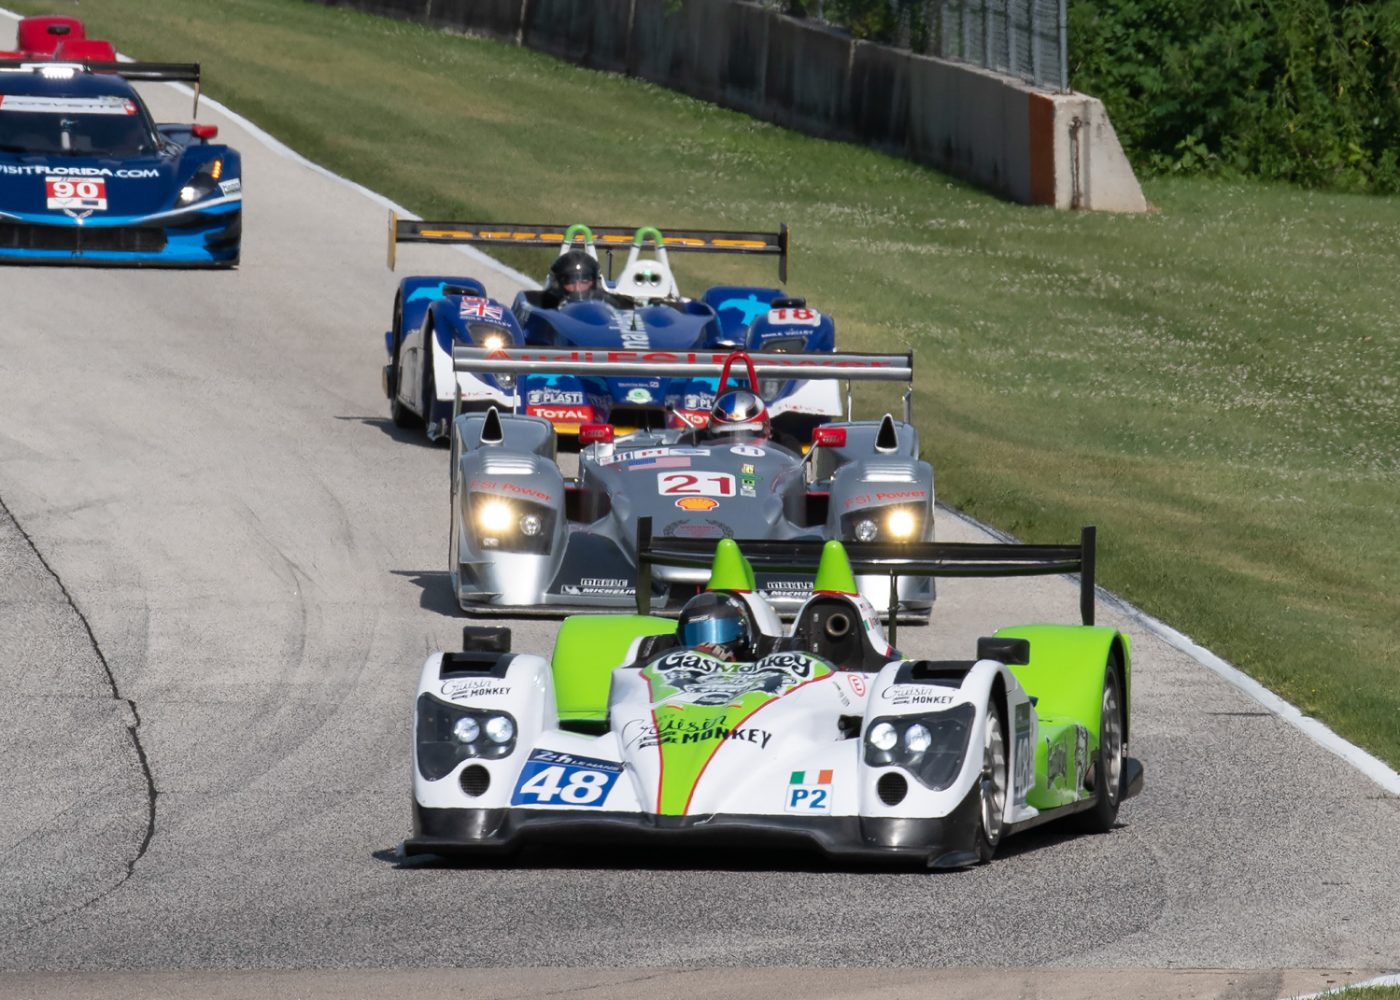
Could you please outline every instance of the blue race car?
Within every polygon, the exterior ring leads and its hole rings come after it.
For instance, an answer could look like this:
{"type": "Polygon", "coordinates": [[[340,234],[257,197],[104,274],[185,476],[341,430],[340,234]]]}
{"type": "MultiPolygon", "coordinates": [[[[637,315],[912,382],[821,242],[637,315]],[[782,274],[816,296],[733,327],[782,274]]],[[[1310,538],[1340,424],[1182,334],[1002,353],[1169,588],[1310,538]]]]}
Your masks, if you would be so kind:
{"type": "MultiPolygon", "coordinates": [[[[714,378],[652,377],[643,372],[607,377],[556,374],[547,370],[518,376],[453,371],[452,345],[492,348],[529,346],[605,350],[677,352],[729,350],[794,353],[833,352],[834,321],[774,287],[712,286],[698,300],[681,296],[668,262],[668,251],[777,255],[781,280],[786,280],[788,232],[671,231],[664,236],[654,228],[562,227],[401,220],[391,215],[390,267],[397,243],[461,243],[555,247],[561,258],[576,257],[598,270],[598,250],[606,252],[609,273],[614,250],[626,249],[627,257],[615,279],[605,277],[588,296],[563,295],[552,281],[545,288],[520,292],[511,308],[490,297],[480,281],[462,276],[413,276],[401,280],[386,341],[389,360],[383,371],[383,384],[396,425],[425,424],[430,439],[447,435],[454,409],[484,410],[492,406],[549,419],[558,435],[576,436],[587,423],[612,423],[622,434],[635,429],[704,427],[718,388],[714,378]]],[[[793,379],[765,381],[761,387],[777,434],[806,442],[814,426],[844,413],[838,384],[793,379]]]]}
{"type": "Polygon", "coordinates": [[[218,134],[215,125],[155,123],[130,81],[184,81],[199,85],[199,65],[102,62],[31,62],[0,60],[0,262],[23,263],[233,267],[239,262],[241,235],[241,160],[237,151],[209,141],[218,134]]]}

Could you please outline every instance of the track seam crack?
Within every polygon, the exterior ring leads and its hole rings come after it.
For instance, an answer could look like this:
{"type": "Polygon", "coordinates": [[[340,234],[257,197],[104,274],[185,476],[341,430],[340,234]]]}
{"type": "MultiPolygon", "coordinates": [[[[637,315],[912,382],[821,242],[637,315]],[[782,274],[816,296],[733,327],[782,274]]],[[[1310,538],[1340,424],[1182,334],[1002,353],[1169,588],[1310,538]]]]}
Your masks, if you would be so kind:
{"type": "Polygon", "coordinates": [[[40,563],[56,583],[65,599],[82,625],[90,645],[102,668],[108,684],[112,700],[123,703],[129,712],[131,721],[125,727],[135,750],[146,786],[147,823],[142,840],[134,856],[126,861],[124,874],[116,883],[81,904],[29,925],[21,930],[48,925],[64,917],[90,908],[123,886],[133,876],[136,864],[141,861],[154,837],[156,827],[158,791],[148,757],[140,736],[141,717],[134,699],[128,698],[121,693],[111,668],[87,618],[78,606],[60,576],[38,548],[33,539],[0,496],[0,512],[9,519],[40,563]]]}

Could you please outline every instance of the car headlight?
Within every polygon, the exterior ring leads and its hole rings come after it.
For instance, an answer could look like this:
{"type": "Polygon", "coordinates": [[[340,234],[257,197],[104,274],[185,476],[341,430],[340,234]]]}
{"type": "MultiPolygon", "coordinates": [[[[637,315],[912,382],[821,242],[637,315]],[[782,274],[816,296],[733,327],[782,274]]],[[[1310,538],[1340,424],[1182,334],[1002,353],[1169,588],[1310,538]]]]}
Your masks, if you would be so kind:
{"type": "Polygon", "coordinates": [[[191,204],[207,197],[218,190],[219,180],[222,174],[222,160],[220,159],[201,168],[180,190],[177,197],[177,204],[182,206],[191,204]]]}
{"type": "Polygon", "coordinates": [[[468,323],[468,334],[473,344],[478,347],[490,350],[499,350],[507,346],[509,341],[507,333],[500,326],[483,322],[468,323]]]}
{"type": "Polygon", "coordinates": [[[510,530],[515,520],[510,505],[503,501],[489,501],[481,506],[478,512],[478,521],[482,530],[492,535],[500,535],[510,530]]]}
{"type": "Polygon", "coordinates": [[[885,520],[885,526],[890,536],[895,540],[902,541],[908,540],[914,536],[918,526],[918,521],[913,512],[907,507],[897,507],[890,511],[885,520]]]}
{"type": "Polygon", "coordinates": [[[856,522],[853,532],[856,540],[863,542],[870,542],[875,540],[878,535],[878,528],[875,521],[867,518],[856,522]]]}
{"type": "Polygon", "coordinates": [[[867,730],[864,753],[865,762],[872,766],[898,766],[910,772],[930,790],[940,791],[950,787],[962,768],[976,714],[975,707],[967,702],[941,712],[877,719],[867,730]]]}
{"type": "Polygon", "coordinates": [[[485,726],[486,736],[493,742],[499,744],[507,744],[513,740],[515,735],[515,726],[513,721],[508,715],[494,715],[487,719],[485,726]]]}
{"type": "Polygon", "coordinates": [[[504,552],[543,554],[550,549],[557,514],[549,505],[521,500],[509,500],[491,493],[472,493],[467,511],[474,522],[475,534],[481,548],[504,552]]]}
{"type": "Polygon", "coordinates": [[[468,708],[444,702],[425,692],[418,697],[416,717],[417,760],[419,772],[427,780],[439,780],[447,776],[462,762],[471,758],[498,759],[508,756],[513,752],[517,728],[513,718],[507,713],[468,708]]]}

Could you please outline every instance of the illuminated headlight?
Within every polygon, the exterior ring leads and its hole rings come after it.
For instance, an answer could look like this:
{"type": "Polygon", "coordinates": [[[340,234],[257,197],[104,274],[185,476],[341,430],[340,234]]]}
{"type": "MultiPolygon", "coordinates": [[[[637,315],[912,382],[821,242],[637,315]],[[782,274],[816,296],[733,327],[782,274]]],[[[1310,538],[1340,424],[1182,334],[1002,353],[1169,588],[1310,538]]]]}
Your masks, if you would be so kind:
{"type": "Polygon", "coordinates": [[[886,527],[890,535],[897,540],[907,540],[915,534],[918,526],[917,518],[908,508],[900,507],[890,512],[886,520],[886,527]]]}
{"type": "Polygon", "coordinates": [[[498,350],[505,346],[505,341],[503,337],[499,335],[494,335],[486,337],[482,346],[490,350],[498,350]]]}
{"type": "Polygon", "coordinates": [[[46,79],[72,79],[76,72],[74,68],[70,66],[54,66],[52,67],[41,67],[40,72],[41,76],[46,79]]]}
{"type": "Polygon", "coordinates": [[[856,540],[863,542],[869,542],[874,541],[878,533],[878,529],[876,524],[873,520],[867,519],[863,519],[855,525],[854,533],[856,540]]]}
{"type": "Polygon", "coordinates": [[[464,744],[474,743],[479,739],[481,732],[481,727],[475,718],[469,716],[458,719],[453,728],[453,734],[457,741],[464,744]]]}
{"type": "Polygon", "coordinates": [[[188,205],[207,197],[218,190],[218,179],[222,174],[222,160],[215,160],[213,163],[203,168],[185,185],[180,189],[177,199],[177,205],[188,205]]]}
{"type": "Polygon", "coordinates": [[[510,530],[515,520],[509,504],[501,501],[492,501],[483,505],[478,512],[478,520],[482,529],[492,534],[500,534],[510,530]]]}
{"type": "Polygon", "coordinates": [[[487,719],[485,726],[486,736],[493,742],[499,744],[507,744],[515,737],[515,725],[509,717],[502,715],[494,715],[487,719]]]}
{"type": "Polygon", "coordinates": [[[881,722],[872,726],[867,736],[869,743],[878,750],[887,752],[893,749],[898,741],[898,734],[894,726],[887,722],[881,722]]]}
{"type": "Polygon", "coordinates": [[[542,529],[542,520],[538,515],[532,514],[526,514],[520,519],[519,526],[520,530],[524,535],[532,537],[538,535],[542,529]]]}

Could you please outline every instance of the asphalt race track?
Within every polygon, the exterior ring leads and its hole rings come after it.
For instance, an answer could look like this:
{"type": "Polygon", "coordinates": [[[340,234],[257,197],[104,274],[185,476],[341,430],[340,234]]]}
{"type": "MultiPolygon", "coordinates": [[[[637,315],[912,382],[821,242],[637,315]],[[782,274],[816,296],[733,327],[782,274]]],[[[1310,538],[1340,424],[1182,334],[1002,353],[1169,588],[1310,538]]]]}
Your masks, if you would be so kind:
{"type": "MultiPolygon", "coordinates": [[[[817,857],[539,854],[478,868],[401,864],[396,849],[409,830],[411,701],[423,656],[458,641],[462,623],[446,587],[447,453],[391,426],[379,387],[383,334],[397,277],[384,268],[385,210],[361,194],[269,150],[219,114],[204,110],[245,157],[244,266],[226,273],[34,268],[0,269],[0,990],[16,996],[57,981],[32,973],[186,970],[374,970],[370,992],[442,996],[428,970],[439,967],[572,966],[590,971],[529,973],[537,991],[622,996],[667,992],[759,996],[804,981],[806,995],[877,981],[853,973],[769,975],[645,976],[637,966],[960,966],[982,996],[999,989],[975,969],[1048,966],[1073,995],[1157,994],[1165,970],[1240,970],[1199,977],[1204,995],[1278,996],[1400,968],[1400,801],[1182,654],[1100,605],[1100,620],[1134,632],[1133,751],[1147,766],[1145,794],[1123,806],[1118,829],[1100,838],[1038,833],[1007,841],[994,864],[948,875],[832,869],[817,857]]],[[[1076,589],[1056,580],[943,584],[934,626],[902,632],[905,652],[966,656],[976,635],[1015,621],[1074,620],[1076,589]]],[[[398,271],[474,272],[506,298],[511,284],[456,251],[403,247],[398,271]]],[[[347,994],[329,972],[218,992],[228,980],[206,974],[204,995],[347,994]]],[[[514,621],[516,649],[548,649],[554,623],[514,621]]],[[[147,91],[158,117],[186,119],[189,99],[161,86],[147,91]]],[[[928,976],[885,972],[880,996],[920,995],[928,976]]],[[[66,995],[109,995],[102,983],[160,980],[62,979],[66,995]]],[[[945,515],[940,539],[977,538],[974,528],[945,515]]],[[[1030,973],[995,978],[1008,996],[1024,993],[1030,973]]],[[[480,996],[508,993],[482,972],[480,996]]]]}

